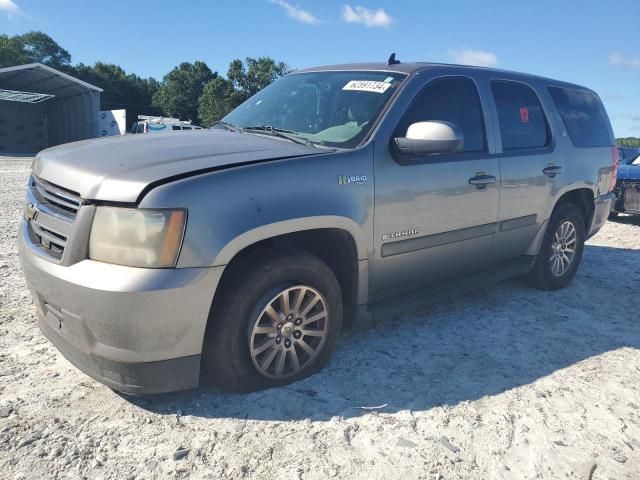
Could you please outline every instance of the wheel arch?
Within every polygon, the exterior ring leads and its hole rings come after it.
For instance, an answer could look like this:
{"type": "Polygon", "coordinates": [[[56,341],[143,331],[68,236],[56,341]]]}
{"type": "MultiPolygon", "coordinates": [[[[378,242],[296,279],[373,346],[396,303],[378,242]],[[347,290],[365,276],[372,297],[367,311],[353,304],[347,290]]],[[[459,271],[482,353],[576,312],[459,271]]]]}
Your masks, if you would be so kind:
{"type": "Polygon", "coordinates": [[[576,188],[568,191],[562,194],[555,203],[553,211],[555,211],[562,203],[571,203],[578,207],[582,213],[585,224],[585,229],[588,233],[592,221],[595,208],[595,204],[594,203],[595,197],[592,189],[588,188],[576,188]]]}
{"type": "Polygon", "coordinates": [[[225,246],[218,258],[223,259],[226,263],[213,299],[211,311],[213,314],[216,305],[224,301],[225,287],[245,269],[268,256],[279,256],[301,251],[315,255],[330,268],[338,280],[345,308],[362,302],[368,293],[368,283],[369,277],[368,260],[359,258],[364,254],[359,247],[359,236],[353,232],[353,226],[349,227],[349,221],[336,222],[335,218],[326,217],[321,222],[316,218],[309,222],[296,223],[297,230],[291,230],[292,222],[281,222],[277,225],[271,225],[257,228],[238,237],[232,244],[225,246]]]}
{"type": "Polygon", "coordinates": [[[578,187],[562,193],[555,202],[553,208],[549,214],[548,218],[544,220],[536,236],[525,253],[527,255],[538,255],[548,226],[548,221],[559,206],[565,203],[572,203],[582,212],[585,224],[585,231],[588,232],[593,219],[595,208],[594,201],[595,197],[592,189],[587,187],[578,187]]]}

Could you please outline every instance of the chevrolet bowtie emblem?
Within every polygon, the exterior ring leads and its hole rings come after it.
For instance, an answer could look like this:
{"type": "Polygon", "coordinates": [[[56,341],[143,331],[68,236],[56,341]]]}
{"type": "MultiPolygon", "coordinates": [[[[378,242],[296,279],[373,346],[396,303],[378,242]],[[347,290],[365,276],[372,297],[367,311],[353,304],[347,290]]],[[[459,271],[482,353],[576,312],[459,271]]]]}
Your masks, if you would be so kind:
{"type": "Polygon", "coordinates": [[[31,220],[35,220],[39,212],[39,211],[36,205],[32,203],[28,203],[25,207],[24,215],[26,219],[31,220]]]}

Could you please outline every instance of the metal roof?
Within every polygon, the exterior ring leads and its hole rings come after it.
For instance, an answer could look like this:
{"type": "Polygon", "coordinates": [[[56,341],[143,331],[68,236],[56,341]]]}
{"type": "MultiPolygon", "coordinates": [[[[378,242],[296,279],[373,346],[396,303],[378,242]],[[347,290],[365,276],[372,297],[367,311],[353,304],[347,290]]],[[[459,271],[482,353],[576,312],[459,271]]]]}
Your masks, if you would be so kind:
{"type": "Polygon", "coordinates": [[[70,97],[89,92],[102,92],[102,89],[50,67],[39,63],[23,65],[3,68],[0,69],[0,89],[13,90],[27,90],[30,92],[49,95],[53,95],[58,99],[70,97]]]}
{"type": "Polygon", "coordinates": [[[50,99],[55,97],[54,95],[30,92],[17,91],[11,90],[0,89],[0,100],[17,102],[26,103],[39,103],[50,99]]]}

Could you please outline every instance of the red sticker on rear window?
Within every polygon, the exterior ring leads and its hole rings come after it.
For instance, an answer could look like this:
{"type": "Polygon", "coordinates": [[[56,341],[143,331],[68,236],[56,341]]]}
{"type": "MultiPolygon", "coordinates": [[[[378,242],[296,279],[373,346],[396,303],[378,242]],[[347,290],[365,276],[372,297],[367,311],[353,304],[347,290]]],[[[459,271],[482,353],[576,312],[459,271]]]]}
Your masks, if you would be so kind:
{"type": "Polygon", "coordinates": [[[524,107],[520,108],[520,114],[521,122],[524,123],[528,123],[529,121],[529,115],[528,108],[524,107]]]}

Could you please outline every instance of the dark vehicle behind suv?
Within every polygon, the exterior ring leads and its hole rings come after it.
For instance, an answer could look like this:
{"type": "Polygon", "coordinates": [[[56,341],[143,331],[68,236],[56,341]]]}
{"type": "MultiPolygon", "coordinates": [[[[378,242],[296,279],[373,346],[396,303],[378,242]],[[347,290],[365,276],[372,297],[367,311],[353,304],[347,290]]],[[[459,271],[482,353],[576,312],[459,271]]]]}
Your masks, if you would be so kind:
{"type": "Polygon", "coordinates": [[[620,159],[616,186],[614,190],[616,198],[612,205],[612,210],[609,218],[616,217],[619,213],[636,214],[640,214],[640,148],[626,147],[619,147],[619,159],[620,159]]]}

